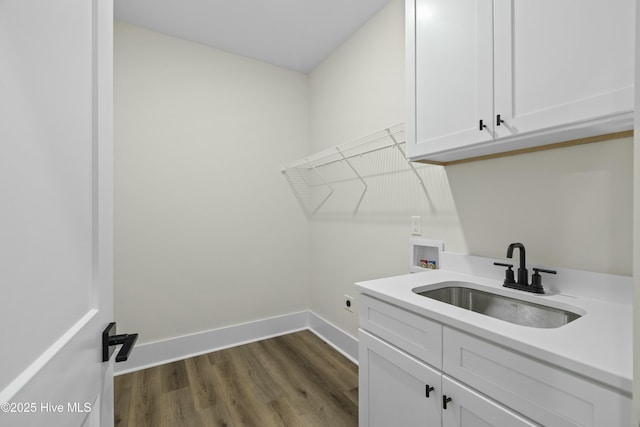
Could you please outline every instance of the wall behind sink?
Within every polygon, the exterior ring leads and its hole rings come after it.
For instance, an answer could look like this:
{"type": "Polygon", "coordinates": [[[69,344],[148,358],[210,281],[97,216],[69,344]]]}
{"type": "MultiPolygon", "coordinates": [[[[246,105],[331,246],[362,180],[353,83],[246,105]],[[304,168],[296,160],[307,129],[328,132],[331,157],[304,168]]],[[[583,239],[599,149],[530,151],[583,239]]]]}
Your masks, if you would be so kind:
{"type": "MultiPolygon", "coordinates": [[[[343,309],[343,295],[353,293],[353,281],[406,273],[408,269],[408,245],[411,215],[422,215],[423,237],[444,240],[446,250],[502,259],[510,242],[521,241],[527,246],[528,261],[539,264],[627,275],[632,275],[632,138],[617,140],[452,166],[446,168],[430,166],[420,172],[429,177],[425,184],[439,208],[435,212],[427,207],[408,210],[399,215],[390,205],[392,198],[376,200],[377,212],[362,212],[337,215],[322,209],[310,220],[311,246],[311,306],[313,311],[357,337],[357,312],[352,314],[343,309]]],[[[317,68],[310,76],[310,139],[313,152],[369,134],[404,120],[404,1],[393,0],[317,68]]],[[[407,191],[410,198],[424,198],[411,176],[407,176],[387,189],[386,193],[407,191]]],[[[345,199],[342,212],[348,213],[357,198],[345,199]]]]}

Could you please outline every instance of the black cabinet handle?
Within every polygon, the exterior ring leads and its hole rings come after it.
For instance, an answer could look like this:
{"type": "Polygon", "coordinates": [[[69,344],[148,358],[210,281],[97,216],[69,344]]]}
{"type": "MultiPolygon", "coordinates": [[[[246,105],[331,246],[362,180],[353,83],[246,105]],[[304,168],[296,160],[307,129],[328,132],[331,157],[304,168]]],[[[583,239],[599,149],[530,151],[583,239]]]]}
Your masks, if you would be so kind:
{"type": "Polygon", "coordinates": [[[501,120],[501,116],[499,113],[496,117],[496,125],[499,126],[503,123],[505,123],[505,122],[502,118],[501,120]]]}
{"type": "Polygon", "coordinates": [[[479,119],[479,130],[482,131],[487,127],[483,122],[482,118],[480,121],[479,119]]]}
{"type": "Polygon", "coordinates": [[[430,396],[430,392],[433,391],[434,391],[434,387],[432,387],[427,384],[425,387],[425,394],[426,398],[429,398],[430,396]]]}
{"type": "Polygon", "coordinates": [[[443,395],[443,409],[446,410],[447,408],[447,403],[450,402],[451,402],[452,398],[448,397],[445,395],[443,395]]]}
{"type": "Polygon", "coordinates": [[[116,356],[116,362],[126,361],[128,358],[138,337],[138,334],[124,334],[116,335],[116,322],[111,322],[105,329],[102,334],[102,362],[108,362],[115,349],[113,347],[122,343],[122,347],[116,356]]]}

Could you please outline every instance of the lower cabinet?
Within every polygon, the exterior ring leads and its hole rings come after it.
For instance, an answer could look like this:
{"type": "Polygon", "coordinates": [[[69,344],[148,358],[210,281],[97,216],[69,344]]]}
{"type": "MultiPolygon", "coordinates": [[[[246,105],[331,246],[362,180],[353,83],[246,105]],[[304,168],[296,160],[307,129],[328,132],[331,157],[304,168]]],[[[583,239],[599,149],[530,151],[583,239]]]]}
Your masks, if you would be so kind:
{"type": "Polygon", "coordinates": [[[482,339],[447,327],[443,327],[443,365],[442,370],[445,374],[470,387],[479,391],[515,411],[545,426],[564,427],[582,426],[586,427],[615,426],[625,427],[630,425],[631,403],[629,398],[589,380],[553,366],[501,347],[482,339]]]}
{"type": "Polygon", "coordinates": [[[459,426],[462,427],[487,427],[494,426],[498,427],[507,426],[511,427],[532,426],[538,426],[538,424],[533,423],[502,406],[484,397],[478,393],[443,374],[442,381],[442,389],[443,399],[447,400],[446,407],[442,412],[442,426],[449,427],[459,426]]]}
{"type": "Polygon", "coordinates": [[[536,425],[477,393],[384,341],[360,329],[359,336],[360,366],[359,386],[360,402],[360,426],[380,427],[397,426],[409,427],[418,426],[467,426],[472,427],[495,426],[532,426],[536,425]]]}
{"type": "Polygon", "coordinates": [[[359,361],[359,411],[361,427],[380,426],[431,426],[512,427],[523,426],[584,427],[619,426],[624,427],[630,425],[631,397],[589,379],[431,320],[401,308],[361,294],[360,299],[359,361]]]}
{"type": "Polygon", "coordinates": [[[434,420],[440,420],[442,396],[441,391],[441,373],[372,335],[360,329],[359,334],[359,422],[360,426],[380,427],[399,426],[407,427],[433,425],[434,420]]]}

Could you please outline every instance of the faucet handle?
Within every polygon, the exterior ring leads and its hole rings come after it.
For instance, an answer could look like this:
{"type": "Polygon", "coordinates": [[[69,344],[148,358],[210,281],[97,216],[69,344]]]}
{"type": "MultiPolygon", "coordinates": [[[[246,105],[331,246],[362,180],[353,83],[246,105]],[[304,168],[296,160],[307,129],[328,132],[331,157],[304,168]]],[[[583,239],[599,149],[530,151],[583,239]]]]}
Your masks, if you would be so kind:
{"type": "Polygon", "coordinates": [[[504,283],[515,283],[514,272],[512,269],[513,265],[513,264],[494,262],[494,265],[499,266],[507,267],[507,269],[505,272],[505,278],[504,283]]]}
{"type": "Polygon", "coordinates": [[[557,271],[553,270],[544,269],[540,268],[533,268],[534,274],[536,274],[539,272],[553,274],[557,274],[557,271]]]}
{"type": "Polygon", "coordinates": [[[538,289],[543,289],[542,283],[542,279],[539,273],[557,274],[557,271],[539,268],[533,268],[534,274],[533,272],[531,287],[538,289]]]}

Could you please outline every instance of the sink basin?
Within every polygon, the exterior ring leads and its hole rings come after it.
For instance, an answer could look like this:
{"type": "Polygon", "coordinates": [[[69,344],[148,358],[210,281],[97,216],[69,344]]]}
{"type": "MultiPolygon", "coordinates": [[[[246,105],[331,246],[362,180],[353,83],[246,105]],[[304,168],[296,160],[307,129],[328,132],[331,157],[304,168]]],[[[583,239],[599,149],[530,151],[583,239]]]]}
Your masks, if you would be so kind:
{"type": "Polygon", "coordinates": [[[568,324],[582,316],[570,311],[538,304],[463,286],[448,286],[426,291],[413,290],[416,294],[439,301],[505,321],[524,326],[540,328],[556,328],[568,324]]]}

